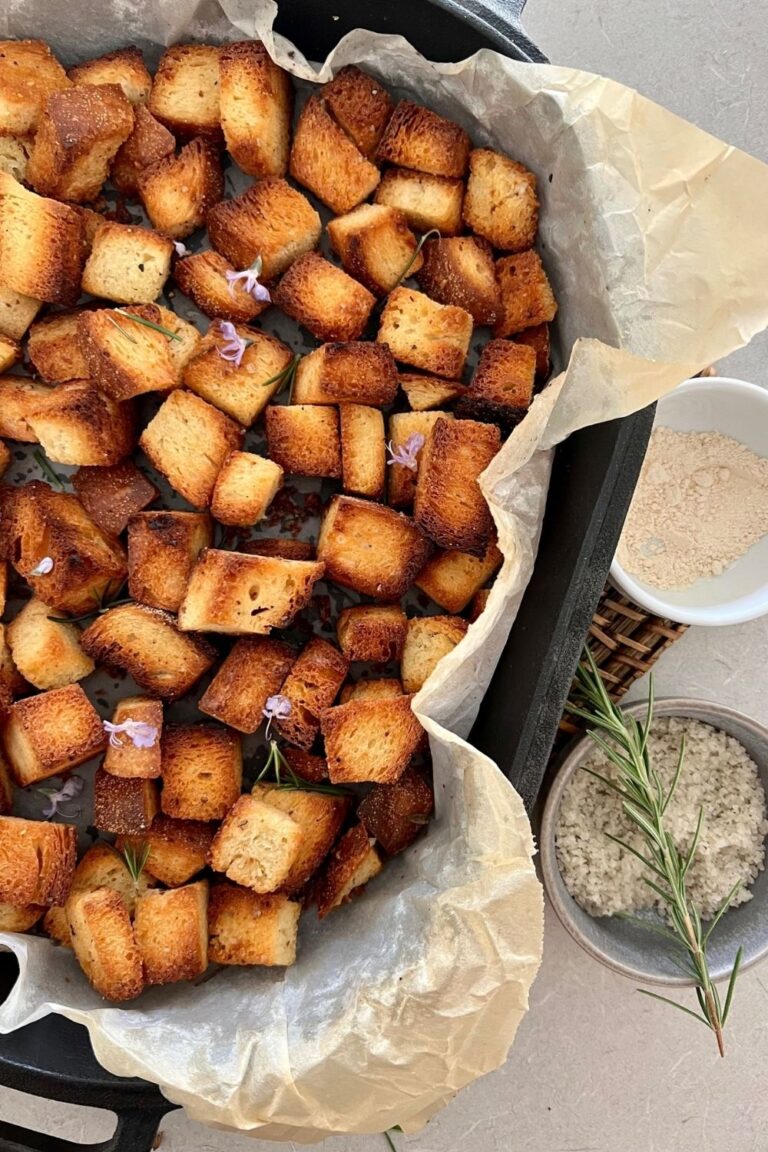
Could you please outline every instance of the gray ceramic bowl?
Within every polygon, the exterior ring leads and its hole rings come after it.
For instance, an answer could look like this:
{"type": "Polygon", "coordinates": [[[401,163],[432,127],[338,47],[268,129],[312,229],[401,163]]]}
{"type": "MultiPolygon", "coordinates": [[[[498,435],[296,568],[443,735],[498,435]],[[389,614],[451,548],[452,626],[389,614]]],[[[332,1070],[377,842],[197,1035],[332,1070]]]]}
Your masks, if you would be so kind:
{"type": "MultiPolygon", "coordinates": [[[[540,848],[543,879],[548,896],[562,924],[578,944],[596,959],[623,975],[648,983],[683,986],[693,984],[673,963],[674,950],[658,935],[620,917],[591,917],[572,899],[562,879],[556,858],[555,835],[560,802],[569,780],[581,766],[595,745],[587,736],[578,739],[566,750],[545,803],[540,831],[540,848]]],[[[727,911],[714,931],[709,947],[710,970],[716,980],[729,974],[737,948],[743,946],[743,968],[753,964],[768,953],[768,871],[763,870],[753,886],[753,898],[745,904],[727,911]]],[[[713,703],[699,700],[668,698],[655,701],[655,714],[691,718],[710,724],[731,735],[741,743],[758,766],[764,787],[768,793],[768,730],[745,715],[713,703]]],[[[639,719],[645,715],[647,701],[627,706],[625,711],[639,719]]]]}

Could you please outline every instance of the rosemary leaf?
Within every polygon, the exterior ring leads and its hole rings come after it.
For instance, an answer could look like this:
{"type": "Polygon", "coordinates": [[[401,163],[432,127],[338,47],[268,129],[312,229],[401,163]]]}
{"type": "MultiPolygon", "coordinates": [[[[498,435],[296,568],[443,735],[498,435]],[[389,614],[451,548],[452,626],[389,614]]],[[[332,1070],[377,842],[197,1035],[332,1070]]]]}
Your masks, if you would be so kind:
{"type": "Polygon", "coordinates": [[[107,313],[106,317],[109,323],[110,323],[131,343],[135,345],[138,343],[133,336],[131,336],[129,332],[118,323],[111,314],[107,313]]]}
{"type": "Polygon", "coordinates": [[[390,291],[400,286],[407,277],[409,273],[419,256],[426,241],[432,237],[441,238],[441,232],[437,229],[430,229],[421,236],[413,253],[407,264],[390,291]]]}
{"type": "Polygon", "coordinates": [[[52,484],[62,490],[65,488],[65,482],[61,476],[56,473],[40,450],[35,450],[33,454],[34,459],[44,474],[52,484]]]}
{"type": "MultiPolygon", "coordinates": [[[[114,310],[120,317],[127,319],[165,335],[169,339],[175,340],[181,342],[183,338],[179,334],[172,331],[145,318],[123,310],[118,308],[114,310]]],[[[123,333],[127,336],[129,334],[123,333]]]]}
{"type": "Polygon", "coordinates": [[[711,1029],[711,1025],[705,1016],[695,1012],[678,1002],[666,997],[638,987],[637,991],[649,997],[672,1006],[687,1014],[711,1029]]]}

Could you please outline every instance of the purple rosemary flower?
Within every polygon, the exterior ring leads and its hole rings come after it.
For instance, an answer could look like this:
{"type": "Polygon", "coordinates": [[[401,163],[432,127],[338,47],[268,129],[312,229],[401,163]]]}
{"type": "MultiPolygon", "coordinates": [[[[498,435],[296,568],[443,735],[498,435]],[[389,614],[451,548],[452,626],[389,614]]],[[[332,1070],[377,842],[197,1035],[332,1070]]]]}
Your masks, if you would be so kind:
{"type": "Polygon", "coordinates": [[[220,357],[229,362],[234,363],[236,367],[240,367],[245,350],[249,347],[251,342],[245,339],[239,335],[233,323],[226,321],[219,321],[219,329],[224,339],[223,343],[218,346],[217,350],[220,357]]]}
{"type": "Polygon", "coordinates": [[[36,790],[49,798],[49,805],[41,811],[44,818],[49,819],[58,814],[60,806],[78,796],[82,791],[84,783],[82,778],[72,774],[60,789],[40,788],[36,790]]]}
{"type": "Polygon", "coordinates": [[[30,570],[29,575],[32,576],[38,576],[48,574],[53,570],[54,562],[50,556],[44,556],[33,569],[30,570]]]}
{"type": "Polygon", "coordinates": [[[174,248],[178,256],[183,258],[190,255],[192,253],[190,251],[184,243],[180,241],[174,241],[174,248]]]}
{"type": "Polygon", "coordinates": [[[150,748],[154,746],[157,740],[158,734],[158,728],[144,722],[134,720],[130,718],[119,724],[115,724],[109,721],[103,721],[103,727],[110,737],[109,742],[112,747],[122,747],[124,742],[120,737],[119,733],[124,733],[136,748],[150,748]]]}
{"type": "Polygon", "coordinates": [[[273,719],[281,720],[287,718],[291,713],[291,704],[289,699],[281,694],[268,697],[263,713],[264,717],[268,719],[265,734],[268,739],[270,728],[273,719]]]}
{"type": "Polygon", "coordinates": [[[393,442],[389,441],[387,445],[391,458],[387,460],[388,465],[398,464],[416,472],[418,465],[417,455],[425,443],[425,436],[420,433],[412,433],[404,443],[393,447],[393,442]]]}
{"type": "Polygon", "coordinates": [[[261,284],[258,278],[261,273],[263,265],[262,259],[259,255],[248,269],[237,272],[229,271],[225,272],[225,278],[228,283],[230,294],[234,296],[235,284],[239,281],[243,281],[242,286],[245,292],[249,293],[255,301],[260,302],[271,303],[271,297],[267,288],[261,284]]]}

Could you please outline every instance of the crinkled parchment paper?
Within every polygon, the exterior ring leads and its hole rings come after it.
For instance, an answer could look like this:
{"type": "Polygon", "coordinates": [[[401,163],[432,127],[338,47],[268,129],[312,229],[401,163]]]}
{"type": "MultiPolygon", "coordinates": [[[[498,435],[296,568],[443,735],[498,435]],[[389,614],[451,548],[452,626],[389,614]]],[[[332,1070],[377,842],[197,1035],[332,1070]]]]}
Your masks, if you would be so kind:
{"type": "Polygon", "coordinates": [[[306,914],[298,963],[287,971],[227,970],[206,984],[150,990],[133,1007],[109,1007],[87,988],[70,955],[41,939],[8,935],[0,939],[19,956],[22,975],[0,1014],[3,1032],[55,1011],[87,1026],[99,1060],[114,1073],[153,1080],[196,1119],[304,1143],[330,1132],[376,1132],[397,1124],[415,1131],[463,1085],[505,1061],[542,954],[542,896],[532,865],[533,840],[520,799],[495,766],[463,741],[518,607],[532,565],[545,501],[552,447],[577,428],[636,411],[711,362],[742,345],[768,322],[767,168],[614,82],[570,69],[515,63],[487,50],[452,66],[431,64],[399,37],[357,32],[345,37],[318,73],[270,31],[274,4],[221,0],[221,9],[189,0],[133,4],[99,0],[52,6],[45,0],[13,0],[0,11],[0,35],[45,37],[69,61],[130,42],[152,51],[186,36],[223,40],[259,35],[283,65],[302,78],[326,80],[344,63],[359,63],[391,86],[462,122],[476,141],[502,148],[537,172],[542,197],[541,247],[559,302],[560,362],[569,367],[541,396],[485,474],[485,489],[496,520],[505,561],[484,614],[419,694],[415,706],[431,737],[438,815],[426,838],[389,865],[363,898],[317,926],[313,912],[306,914]]]}

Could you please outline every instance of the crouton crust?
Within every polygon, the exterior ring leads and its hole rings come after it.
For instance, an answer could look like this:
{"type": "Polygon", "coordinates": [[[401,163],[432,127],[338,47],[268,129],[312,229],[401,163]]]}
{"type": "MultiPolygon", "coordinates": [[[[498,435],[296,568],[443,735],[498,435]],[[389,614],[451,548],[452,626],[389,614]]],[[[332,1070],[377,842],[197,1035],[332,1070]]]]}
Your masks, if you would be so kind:
{"type": "Polygon", "coordinates": [[[144,743],[137,745],[126,733],[113,733],[107,746],[103,763],[104,771],[116,777],[150,779],[158,778],[161,774],[160,742],[163,725],[163,707],[161,701],[141,696],[131,696],[120,699],[115,706],[111,722],[119,726],[129,720],[147,725],[155,730],[154,742],[150,745],[144,743]]]}
{"type": "Polygon", "coordinates": [[[550,355],[550,332],[548,323],[543,323],[524,330],[514,335],[515,342],[526,345],[533,348],[536,354],[536,381],[539,385],[548,378],[551,370],[550,355]]]}
{"type": "Polygon", "coordinates": [[[329,113],[320,93],[310,95],[299,116],[290,153],[289,171],[292,178],[312,192],[337,215],[347,212],[373,193],[380,180],[380,170],[366,158],[329,113]]]}
{"type": "Polygon", "coordinates": [[[23,909],[33,904],[45,906],[64,903],[69,893],[75,868],[77,832],[74,826],[2,816],[0,820],[0,901],[23,909]]]}
{"type": "Polygon", "coordinates": [[[423,250],[423,266],[414,273],[421,288],[429,296],[440,303],[461,307],[470,314],[477,325],[491,325],[496,323],[501,310],[501,295],[496,279],[493,254],[489,244],[474,237],[456,237],[426,241],[423,250]]]}
{"type": "Polygon", "coordinates": [[[424,294],[405,287],[398,287],[389,295],[381,316],[377,340],[388,345],[395,359],[425,371],[450,378],[460,378],[468,352],[473,329],[473,318],[464,308],[436,303],[424,294]]]}
{"type": "Polygon", "coordinates": [[[497,260],[496,269],[502,296],[502,313],[493,330],[494,337],[505,337],[515,335],[523,330],[553,321],[557,311],[557,304],[540,257],[534,249],[497,260]]]}
{"type": "Polygon", "coordinates": [[[161,510],[137,513],[128,522],[128,586],[131,597],[141,603],[171,612],[177,612],[184,597],[191,572],[202,549],[211,545],[213,537],[213,524],[207,513],[193,513],[161,510]]]}
{"type": "Polygon", "coordinates": [[[363,825],[358,823],[345,833],[321,870],[313,887],[313,893],[317,906],[318,917],[322,919],[335,908],[360,894],[366,883],[381,871],[382,862],[363,825]]]}
{"type": "Polygon", "coordinates": [[[69,69],[68,77],[76,85],[119,85],[127,99],[134,105],[144,105],[148,99],[152,84],[152,78],[147,68],[141,50],[132,46],[116,50],[86,61],[69,69]]]}
{"type": "Polygon", "coordinates": [[[287,814],[253,795],[242,795],[232,806],[214,837],[209,854],[209,863],[214,870],[258,893],[270,893],[279,888],[288,878],[300,852],[303,835],[302,827],[287,814]]]}
{"type": "Polygon", "coordinates": [[[269,785],[257,784],[252,791],[257,798],[290,816],[301,827],[302,837],[299,847],[299,853],[280,888],[289,894],[294,894],[301,890],[320,865],[333,845],[350,810],[352,797],[326,795],[300,790],[281,790],[269,785]]]}
{"type": "Polygon", "coordinates": [[[375,194],[375,203],[388,205],[401,211],[411,227],[423,233],[436,229],[444,236],[454,236],[461,231],[464,184],[461,179],[446,178],[403,168],[389,168],[384,174],[375,194]]]}
{"type": "Polygon", "coordinates": [[[252,265],[258,256],[262,261],[262,280],[269,281],[285,272],[297,258],[315,248],[320,238],[322,227],[320,217],[307,198],[280,177],[269,177],[257,182],[239,196],[216,204],[208,213],[207,225],[210,242],[235,268],[244,269],[252,265]]]}
{"type": "Polygon", "coordinates": [[[175,139],[172,133],[153,116],[143,105],[138,105],[134,112],[134,126],[131,134],[121,146],[113,159],[110,173],[112,182],[121,194],[132,197],[137,195],[139,188],[139,180],[142,173],[155,163],[175,153],[175,139]]]}
{"type": "Polygon", "coordinates": [[[294,963],[296,955],[296,938],[301,905],[282,893],[259,894],[235,884],[221,882],[212,885],[209,906],[209,960],[213,963],[229,965],[251,965],[286,966],[294,963]]]}
{"type": "Polygon", "coordinates": [[[394,109],[378,146],[376,154],[378,160],[439,176],[456,178],[463,177],[466,172],[471,143],[468,135],[459,125],[439,115],[430,109],[407,100],[401,100],[394,109]]]}
{"type": "Polygon", "coordinates": [[[512,341],[496,339],[490,341],[484,346],[470,385],[456,405],[457,415],[497,423],[506,430],[510,430],[523,418],[533,399],[536,363],[536,352],[532,347],[512,341]]]}
{"type": "Polygon", "coordinates": [[[8,764],[5,759],[0,745],[0,815],[5,815],[11,812],[13,801],[13,784],[8,764]]]}
{"type": "Polygon", "coordinates": [[[155,817],[150,828],[138,837],[121,837],[116,844],[120,852],[128,844],[137,849],[143,844],[150,848],[144,872],[168,887],[176,888],[186,883],[206,866],[208,852],[214,833],[214,824],[193,820],[179,820],[159,813],[155,817]]]}
{"type": "Polygon", "coordinates": [[[75,379],[86,379],[89,374],[88,365],[79,346],[78,327],[79,312],[71,311],[48,316],[32,325],[29,331],[27,352],[37,374],[48,383],[59,384],[75,379]]]}
{"type": "Polygon", "coordinates": [[[240,736],[224,727],[198,724],[190,726],[169,726],[164,729],[161,745],[163,790],[160,798],[163,814],[183,820],[207,821],[220,820],[226,815],[240,795],[242,780],[242,749],[240,736]]]}
{"type": "Polygon", "coordinates": [[[469,157],[469,175],[463,208],[463,218],[467,227],[490,242],[495,248],[513,252],[519,252],[532,247],[536,237],[539,205],[534,174],[517,162],[502,154],[489,149],[480,148],[472,151],[469,157]]]}
{"type": "Polygon", "coordinates": [[[415,275],[422,266],[423,256],[418,250],[418,243],[403,214],[393,207],[376,204],[362,204],[349,213],[330,221],[327,228],[331,244],[340,257],[344,268],[373,293],[383,297],[407,276],[415,275]]]}
{"type": "Polygon", "coordinates": [[[170,890],[149,889],[137,899],[134,926],[135,937],[143,962],[145,978],[148,985],[162,985],[195,978],[204,972],[208,963],[208,924],[207,919],[208,881],[202,880],[170,890]]]}
{"type": "Polygon", "coordinates": [[[396,365],[389,348],[384,345],[368,341],[352,341],[326,344],[303,356],[297,367],[293,393],[293,404],[359,404],[375,407],[390,405],[397,395],[398,381],[396,365]]]}
{"type": "Polygon", "coordinates": [[[212,249],[191,255],[177,261],[173,269],[173,276],[181,291],[191,298],[196,307],[211,319],[225,320],[237,324],[246,324],[262,313],[270,305],[265,301],[258,301],[237,282],[227,282],[226,274],[235,272],[234,267],[221,255],[212,249]]]}
{"type": "Polygon", "coordinates": [[[157,489],[131,460],[127,459],[108,467],[81,467],[72,477],[72,483],[75,493],[94,522],[108,534],[119,537],[126,528],[130,518],[155,500],[159,494],[157,489]]]}
{"type": "Polygon", "coordinates": [[[320,728],[320,716],[334,701],[348,671],[349,661],[331,643],[318,637],[313,637],[296,659],[279,692],[290,702],[290,711],[287,716],[273,720],[273,729],[288,742],[306,750],[310,749],[320,728]]]}
{"type": "Polygon", "coordinates": [[[342,689],[339,698],[339,704],[345,704],[353,700],[391,698],[403,695],[403,689],[401,681],[395,678],[373,678],[347,682],[342,689]]]}
{"type": "Polygon", "coordinates": [[[254,733],[264,721],[263,710],[269,697],[278,694],[296,658],[296,652],[282,641],[265,637],[238,639],[222,663],[198,704],[200,711],[243,733],[254,733]]]}
{"type": "Polygon", "coordinates": [[[101,831],[124,834],[138,834],[149,828],[159,808],[158,789],[155,779],[119,777],[106,772],[100,768],[94,776],[94,799],[93,824],[101,831]]]}
{"type": "Polygon", "coordinates": [[[348,660],[381,663],[400,660],[408,623],[405,613],[399,604],[387,605],[360,605],[343,609],[337,620],[337,638],[342,651],[348,660]]]}
{"type": "Polygon", "coordinates": [[[338,478],[342,472],[339,414],[337,408],[324,406],[292,404],[267,407],[265,413],[267,448],[270,457],[286,474],[338,478]]]}
{"type": "Polygon", "coordinates": [[[379,600],[392,600],[402,598],[431,551],[431,545],[411,519],[389,508],[350,496],[334,496],[326,508],[318,542],[318,558],[325,563],[326,578],[379,600]]]}
{"type": "Polygon", "coordinates": [[[501,565],[503,558],[495,540],[491,539],[482,557],[474,556],[464,552],[453,550],[436,552],[427,562],[416,578],[414,583],[450,614],[462,612],[472,598],[501,565]]]}
{"type": "Polygon", "coordinates": [[[23,787],[79,766],[104,749],[106,740],[100,717],[78,684],[71,684],[14,702],[3,724],[2,737],[9,763],[17,783],[23,787]]]}
{"type": "Polygon", "coordinates": [[[501,440],[498,428],[494,425],[468,420],[447,420],[442,418],[437,420],[428,437],[422,453],[414,505],[414,521],[439,547],[483,555],[491,536],[493,525],[491,514],[477,481],[500,448],[501,440]]]}
{"type": "Polygon", "coordinates": [[[48,98],[52,93],[69,88],[71,84],[64,69],[53,54],[48,44],[41,40],[0,40],[0,130],[15,136],[22,136],[36,129],[48,98]]]}
{"type": "Polygon", "coordinates": [[[359,805],[357,814],[368,834],[379,842],[389,856],[396,855],[409,847],[421,832],[433,811],[434,801],[432,789],[424,777],[410,765],[395,784],[375,785],[359,805]]]}
{"type": "Polygon", "coordinates": [[[221,123],[227,148],[238,166],[249,175],[259,177],[284,175],[288,166],[293,98],[293,91],[290,76],[272,60],[263,44],[257,41],[242,41],[222,46],[220,57],[220,89],[221,123]]]}
{"type": "Polygon", "coordinates": [[[444,616],[432,616],[412,619],[408,621],[407,634],[401,660],[401,674],[405,693],[416,693],[420,690],[442,658],[450,652],[461,640],[469,627],[468,622],[460,617],[444,616]]]}
{"type": "Polygon", "coordinates": [[[273,301],[288,315],[309,330],[319,341],[354,341],[361,336],[375,303],[375,297],[358,282],[315,252],[309,252],[296,260],[282,278],[273,295],[273,301]]]}
{"type": "Polygon", "coordinates": [[[366,158],[372,159],[394,107],[392,100],[383,85],[367,73],[353,65],[346,65],[321,90],[322,98],[331,116],[351,139],[366,158]]]}
{"type": "Polygon", "coordinates": [[[321,728],[324,740],[330,780],[334,783],[372,782],[391,783],[400,777],[422,742],[423,730],[411,707],[412,695],[380,696],[359,699],[324,710],[321,720],[321,728]]]}
{"type": "Polygon", "coordinates": [[[242,550],[245,554],[278,557],[293,560],[313,560],[315,556],[315,548],[311,542],[299,539],[276,537],[274,538],[258,538],[247,541],[242,545],[242,550]]]}
{"type": "Polygon", "coordinates": [[[79,466],[109,466],[117,463],[135,448],[137,436],[136,415],[131,402],[120,404],[86,379],[69,381],[55,388],[52,395],[46,397],[39,408],[30,412],[27,421],[48,459],[56,463],[79,466]]]}
{"type": "Polygon", "coordinates": [[[0,171],[0,261],[4,283],[13,290],[35,300],[63,304],[74,304],[79,295],[81,272],[86,253],[84,242],[84,221],[74,208],[29,191],[7,174],[0,171]]]}
{"type": "Polygon", "coordinates": [[[144,987],[142,959],[135,940],[127,906],[118,892],[105,888],[74,893],[66,903],[66,912],[72,944],[79,963],[95,990],[111,1001],[125,1001],[137,997],[144,987]]]}
{"type": "Polygon", "coordinates": [[[160,57],[148,103],[149,111],[173,132],[188,136],[206,136],[217,140],[220,136],[219,63],[222,49],[214,45],[195,43],[174,45],[166,49],[160,57]]]}
{"type": "Polygon", "coordinates": [[[224,193],[224,181],[219,151],[211,141],[198,137],[183,146],[178,155],[169,154],[153,163],[138,175],[138,190],[152,225],[161,233],[175,240],[182,240],[204,224],[209,210],[221,200],[224,193]]]}

